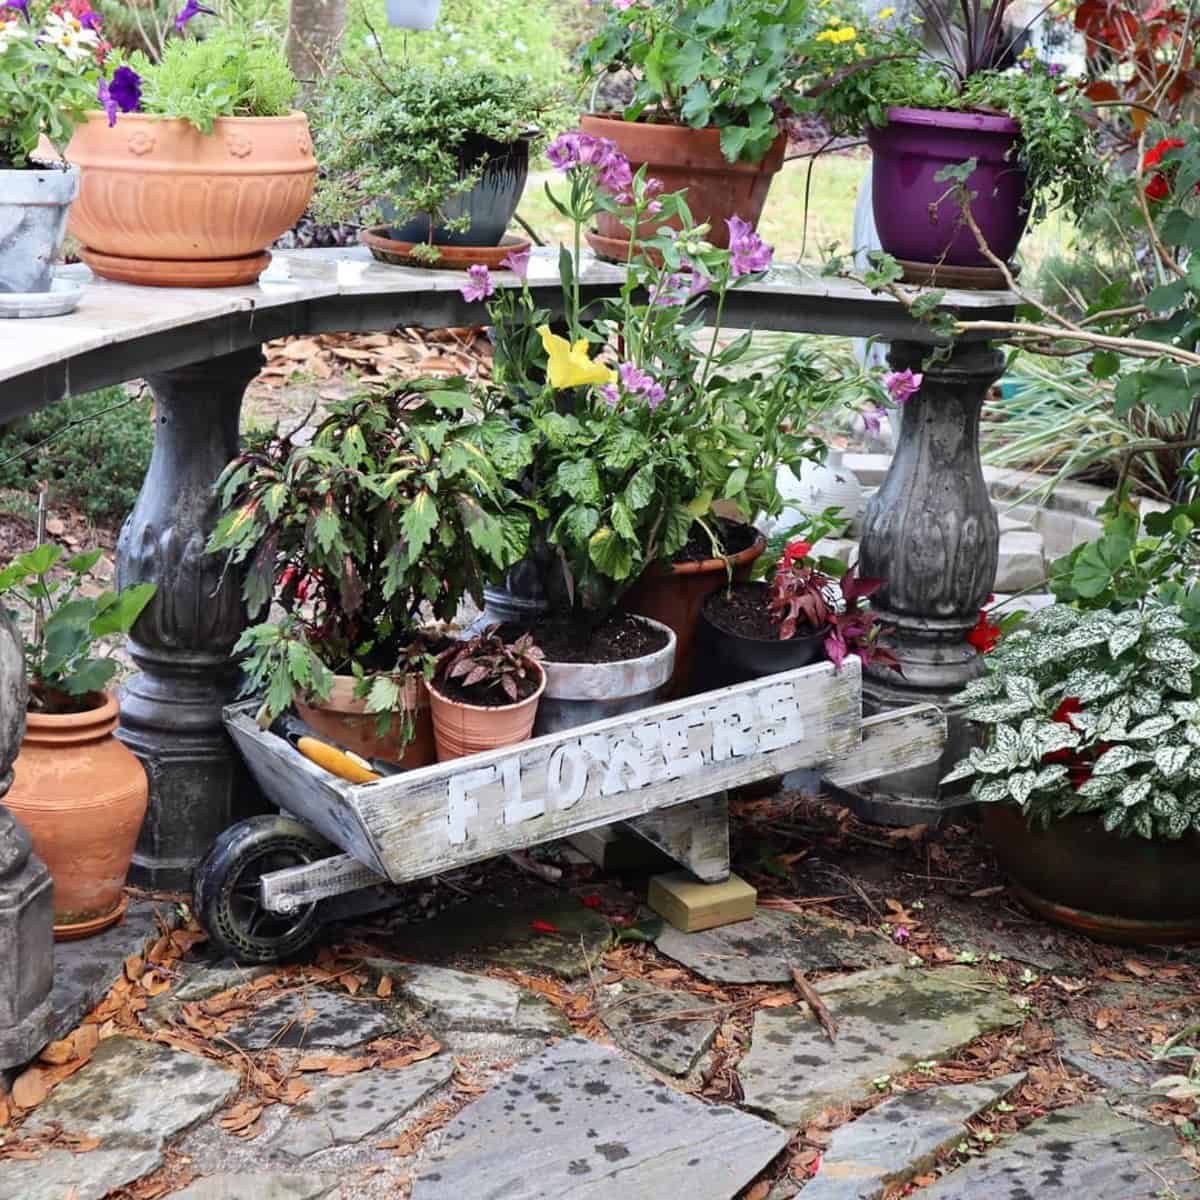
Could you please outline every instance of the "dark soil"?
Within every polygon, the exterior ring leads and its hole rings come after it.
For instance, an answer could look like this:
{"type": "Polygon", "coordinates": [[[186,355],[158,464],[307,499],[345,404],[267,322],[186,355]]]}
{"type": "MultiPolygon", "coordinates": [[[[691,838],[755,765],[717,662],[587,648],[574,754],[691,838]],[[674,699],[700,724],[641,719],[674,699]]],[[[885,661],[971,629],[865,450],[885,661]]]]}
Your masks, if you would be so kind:
{"type": "Polygon", "coordinates": [[[518,701],[512,701],[499,685],[487,682],[474,685],[469,688],[462,686],[459,681],[443,678],[435,680],[433,685],[439,693],[449,699],[460,703],[479,707],[494,708],[508,707],[529,697],[536,691],[541,682],[541,675],[530,673],[522,679],[517,679],[518,701]]]}
{"type": "Polygon", "coordinates": [[[613,663],[646,656],[664,648],[669,640],[666,634],[629,614],[617,613],[590,630],[576,622],[559,618],[544,619],[525,630],[506,625],[500,633],[507,642],[527,631],[531,633],[535,643],[542,651],[547,661],[565,663],[613,663]]]}
{"type": "Polygon", "coordinates": [[[768,641],[779,640],[779,625],[768,609],[769,590],[764,583],[743,583],[720,589],[705,600],[704,615],[715,627],[728,634],[752,639],[768,641]]]}
{"type": "MultiPolygon", "coordinates": [[[[753,526],[724,518],[718,518],[716,522],[717,535],[725,555],[729,557],[748,549],[755,544],[760,534],[753,526]]],[[[698,562],[714,558],[712,542],[704,528],[697,523],[692,529],[688,541],[671,559],[675,563],[698,562]]]]}

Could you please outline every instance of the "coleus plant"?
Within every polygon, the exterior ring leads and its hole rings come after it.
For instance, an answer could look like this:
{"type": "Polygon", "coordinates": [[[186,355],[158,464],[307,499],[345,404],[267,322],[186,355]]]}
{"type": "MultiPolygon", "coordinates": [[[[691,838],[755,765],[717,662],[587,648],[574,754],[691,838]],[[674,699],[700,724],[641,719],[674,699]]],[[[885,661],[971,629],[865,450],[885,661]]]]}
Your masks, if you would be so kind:
{"type": "Polygon", "coordinates": [[[1107,831],[1147,838],[1178,838],[1190,831],[1200,832],[1200,700],[1197,695],[1197,638],[1177,606],[1150,598],[1119,610],[1083,611],[1060,603],[1043,610],[1005,638],[987,658],[987,675],[965,689],[966,717],[986,728],[987,747],[974,749],[942,782],[972,779],[971,796],[981,803],[1007,803],[1020,808],[1032,824],[1044,826],[1077,813],[1094,813],[1107,831]]]}
{"type": "Polygon", "coordinates": [[[812,547],[807,541],[794,541],[785,548],[769,586],[769,611],[779,626],[780,640],[790,640],[799,633],[824,634],[824,648],[829,659],[839,668],[848,654],[858,655],[864,665],[874,663],[901,672],[899,659],[879,641],[883,628],[876,614],[861,604],[880,588],[883,580],[859,577],[855,568],[834,579],[809,558],[812,547]]]}
{"type": "Polygon", "coordinates": [[[434,673],[434,681],[454,681],[465,691],[483,694],[502,692],[510,703],[517,703],[521,698],[521,685],[527,680],[540,678],[542,651],[534,644],[532,635],[526,634],[507,644],[499,634],[499,626],[493,625],[469,640],[457,643],[443,652],[439,658],[434,673]]]}
{"type": "Polygon", "coordinates": [[[425,650],[417,637],[427,620],[453,620],[464,594],[482,602],[482,585],[521,558],[525,551],[528,522],[502,478],[514,434],[504,421],[480,421],[464,379],[410,381],[381,394],[365,393],[332,404],[310,443],[275,433],[250,437],[245,451],[226,468],[216,485],[224,513],[210,539],[209,551],[228,555],[232,567],[244,572],[243,594],[252,618],[277,602],[288,619],[250,628],[241,641],[250,680],[266,689],[268,720],[287,708],[298,693],[327,699],[334,672],[355,674],[357,694],[386,726],[389,714],[404,715],[403,675],[421,667],[425,650]]]}

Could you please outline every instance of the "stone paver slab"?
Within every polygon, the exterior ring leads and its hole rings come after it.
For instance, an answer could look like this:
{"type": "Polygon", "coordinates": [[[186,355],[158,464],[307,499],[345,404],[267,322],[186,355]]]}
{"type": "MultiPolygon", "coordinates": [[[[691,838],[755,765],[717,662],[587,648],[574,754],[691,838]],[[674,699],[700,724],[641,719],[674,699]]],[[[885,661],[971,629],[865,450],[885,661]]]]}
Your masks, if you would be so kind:
{"type": "Polygon", "coordinates": [[[632,979],[607,990],[607,998],[601,1003],[599,1015],[618,1043],[624,1048],[665,1073],[682,1076],[688,1073],[711,1044],[717,1031],[717,1023],[707,1020],[686,1019],[672,1015],[706,1007],[705,1002],[691,993],[663,989],[632,979]]]}
{"type": "Polygon", "coordinates": [[[1077,1108],[1055,1111],[1029,1125],[1022,1132],[948,1175],[920,1193],[922,1200],[1081,1200],[1196,1200],[1200,1195],[1200,1182],[1180,1154],[1180,1146],[1168,1128],[1136,1123],[1113,1112],[1101,1101],[1077,1108]]]}
{"type": "Polygon", "coordinates": [[[570,1032],[570,1023],[559,1011],[540,997],[508,981],[427,964],[404,963],[384,958],[370,958],[366,965],[392,978],[397,994],[420,1012],[422,1021],[439,1030],[520,1034],[564,1034],[570,1032]]]}
{"type": "Polygon", "coordinates": [[[502,906],[483,898],[467,901],[422,924],[400,927],[391,938],[390,948],[409,959],[441,961],[457,958],[495,963],[524,971],[551,973],[570,980],[587,974],[611,941],[613,929],[603,917],[569,897],[549,892],[514,897],[502,906]],[[554,927],[557,932],[538,932],[533,922],[554,927]]]}
{"type": "Polygon", "coordinates": [[[880,936],[811,914],[797,915],[760,908],[752,920],[694,933],[685,934],[667,925],[654,942],[660,951],[709,980],[723,983],[790,982],[792,966],[805,972],[874,967],[905,962],[905,952],[880,936]]]}
{"type": "Polygon", "coordinates": [[[1019,1023],[1026,1015],[986,976],[962,966],[935,970],[884,969],[825,980],[816,984],[840,1029],[837,1042],[832,1044],[806,1005],[756,1013],[751,1048],[738,1067],[747,1106],[765,1113],[786,1126],[798,1126],[827,1106],[862,1097],[870,1082],[881,1075],[898,1073],[923,1060],[937,1060],[983,1033],[1019,1023]]]}
{"type": "Polygon", "coordinates": [[[320,1200],[330,1194],[339,1182],[337,1175],[276,1173],[244,1174],[225,1173],[213,1175],[197,1180],[179,1192],[172,1193],[170,1200],[320,1200]]]}
{"type": "Polygon", "coordinates": [[[348,1048],[400,1031],[409,1021],[409,1017],[400,1006],[371,998],[360,998],[312,987],[306,991],[288,993],[269,1003],[264,1004],[226,1033],[226,1038],[244,1049],[262,1049],[267,1047],[348,1048]]]}
{"type": "Polygon", "coordinates": [[[1013,1090],[1025,1076],[1021,1072],[974,1085],[939,1087],[907,1093],[888,1100],[834,1131],[830,1145],[822,1157],[820,1169],[804,1189],[804,1200],[878,1200],[887,1185],[906,1182],[932,1162],[939,1152],[956,1144],[964,1135],[965,1123],[1013,1090]]]}
{"type": "Polygon", "coordinates": [[[593,1200],[659,1200],[678,1195],[685,1186],[688,1200],[730,1200],[786,1145],[786,1133],[770,1124],[726,1106],[710,1106],[667,1087],[607,1048],[575,1037],[563,1041],[527,1062],[458,1115],[445,1130],[440,1147],[423,1161],[411,1200],[593,1200]]]}
{"type": "Polygon", "coordinates": [[[289,1157],[300,1160],[335,1146],[353,1144],[390,1125],[450,1079],[455,1068],[448,1054],[395,1071],[375,1069],[340,1078],[329,1079],[318,1084],[310,1095],[291,1109],[286,1120],[270,1143],[289,1157]]]}
{"type": "Polygon", "coordinates": [[[166,1141],[215,1113],[238,1091],[238,1074],[208,1060],[159,1044],[115,1036],[101,1043],[91,1063],[58,1086],[28,1120],[23,1131],[31,1135],[56,1124],[66,1131],[99,1138],[98,1149],[78,1155],[56,1150],[36,1160],[5,1163],[0,1172],[0,1200],[57,1199],[76,1190],[75,1200],[99,1200],[111,1190],[158,1167],[166,1141]]]}

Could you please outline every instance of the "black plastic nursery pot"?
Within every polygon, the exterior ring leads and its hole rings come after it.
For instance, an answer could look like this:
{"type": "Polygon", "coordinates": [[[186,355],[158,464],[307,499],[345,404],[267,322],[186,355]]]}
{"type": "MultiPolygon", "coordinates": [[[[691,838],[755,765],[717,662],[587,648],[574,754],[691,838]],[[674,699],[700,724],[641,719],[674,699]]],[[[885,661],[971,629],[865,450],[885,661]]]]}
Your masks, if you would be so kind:
{"type": "Polygon", "coordinates": [[[691,693],[742,683],[805,666],[824,658],[824,642],[827,629],[790,638],[746,636],[727,625],[727,598],[732,594],[742,598],[751,597],[760,602],[764,613],[767,607],[768,585],[762,582],[748,582],[717,589],[706,598],[701,609],[696,649],[693,661],[691,693]]]}
{"type": "Polygon", "coordinates": [[[1104,830],[1098,817],[1080,814],[1057,821],[1046,829],[1029,827],[1021,811],[1003,804],[981,804],[983,830],[1018,897],[1035,912],[1049,920],[1102,941],[1123,944],[1170,944],[1200,940],[1200,837],[1192,832],[1175,841],[1121,836],[1104,830]]]}
{"type": "MultiPolygon", "coordinates": [[[[472,189],[450,199],[443,213],[448,222],[468,216],[470,224],[466,230],[454,231],[443,225],[436,225],[430,238],[430,218],[424,214],[417,215],[402,224],[390,225],[390,238],[401,243],[427,243],[444,246],[494,247],[501,243],[520,201],[528,176],[530,145],[538,132],[532,131],[510,144],[483,137],[468,138],[458,150],[462,176],[471,173],[484,160],[480,177],[472,189]]],[[[390,216],[385,207],[384,217],[390,216]]]]}

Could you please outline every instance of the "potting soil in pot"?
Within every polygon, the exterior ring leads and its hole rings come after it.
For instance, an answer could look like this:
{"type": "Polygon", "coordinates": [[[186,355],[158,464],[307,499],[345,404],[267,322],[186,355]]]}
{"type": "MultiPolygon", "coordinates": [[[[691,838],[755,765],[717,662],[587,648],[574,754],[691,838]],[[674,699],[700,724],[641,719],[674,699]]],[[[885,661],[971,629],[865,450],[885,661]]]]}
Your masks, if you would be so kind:
{"type": "Polygon", "coordinates": [[[721,630],[747,638],[762,640],[779,640],[779,624],[774,620],[767,606],[767,596],[764,589],[734,587],[719,590],[707,601],[704,612],[708,619],[721,630]]]}
{"type": "Polygon", "coordinates": [[[515,680],[518,694],[516,701],[507,695],[501,688],[494,686],[485,687],[478,685],[466,687],[458,680],[445,677],[439,678],[435,685],[437,691],[442,695],[458,703],[489,708],[510,707],[529,697],[537,691],[542,682],[540,676],[535,674],[528,674],[523,678],[515,680]]]}
{"type": "MultiPolygon", "coordinates": [[[[756,527],[726,518],[718,518],[714,523],[724,556],[731,557],[750,549],[755,543],[759,535],[756,527]]],[[[672,562],[676,564],[711,560],[718,556],[707,531],[700,524],[694,524],[686,543],[672,557],[672,562]]]]}
{"type": "Polygon", "coordinates": [[[525,632],[531,633],[535,643],[542,651],[547,661],[565,663],[614,663],[642,657],[663,649],[668,643],[667,634],[626,613],[616,613],[592,630],[589,638],[578,623],[559,618],[545,618],[530,626],[504,626],[500,633],[507,642],[525,632]]]}

